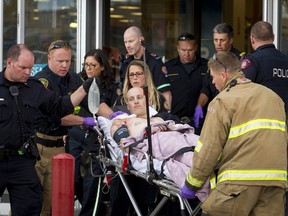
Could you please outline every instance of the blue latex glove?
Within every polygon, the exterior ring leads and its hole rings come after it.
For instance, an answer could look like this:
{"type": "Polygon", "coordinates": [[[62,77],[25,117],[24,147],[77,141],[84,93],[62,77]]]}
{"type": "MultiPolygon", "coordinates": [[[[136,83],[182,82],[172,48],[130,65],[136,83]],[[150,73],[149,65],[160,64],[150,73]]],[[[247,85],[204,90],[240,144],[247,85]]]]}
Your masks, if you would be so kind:
{"type": "Polygon", "coordinates": [[[113,113],[109,116],[110,121],[111,120],[120,115],[125,114],[127,114],[125,112],[121,111],[117,111],[113,113]]]}
{"type": "Polygon", "coordinates": [[[199,105],[197,105],[195,109],[194,118],[195,127],[198,128],[199,126],[199,119],[202,118],[200,119],[204,118],[202,107],[199,105]]]}
{"type": "Polygon", "coordinates": [[[181,197],[187,199],[195,199],[196,197],[196,192],[191,190],[184,184],[184,185],[181,189],[181,197]]]}
{"type": "Polygon", "coordinates": [[[83,120],[84,118],[83,125],[86,126],[96,126],[97,125],[94,119],[94,117],[84,117],[83,120]]]}

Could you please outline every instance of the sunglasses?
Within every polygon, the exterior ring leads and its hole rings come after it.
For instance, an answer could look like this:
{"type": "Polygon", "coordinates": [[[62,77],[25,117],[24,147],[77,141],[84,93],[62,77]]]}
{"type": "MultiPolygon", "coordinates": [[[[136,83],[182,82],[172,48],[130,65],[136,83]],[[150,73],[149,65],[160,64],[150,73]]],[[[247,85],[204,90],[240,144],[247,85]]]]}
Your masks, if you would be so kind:
{"type": "Polygon", "coordinates": [[[65,41],[61,41],[57,42],[51,46],[49,47],[48,52],[48,54],[51,50],[56,49],[63,48],[63,47],[71,49],[71,44],[69,42],[65,41]]]}
{"type": "Polygon", "coordinates": [[[181,35],[178,37],[178,41],[194,40],[195,40],[195,37],[192,35],[186,34],[188,35],[181,35]]]}
{"type": "Polygon", "coordinates": [[[212,58],[212,60],[214,60],[218,62],[224,67],[226,73],[226,68],[225,64],[220,61],[217,57],[217,53],[215,53],[212,58]]]}

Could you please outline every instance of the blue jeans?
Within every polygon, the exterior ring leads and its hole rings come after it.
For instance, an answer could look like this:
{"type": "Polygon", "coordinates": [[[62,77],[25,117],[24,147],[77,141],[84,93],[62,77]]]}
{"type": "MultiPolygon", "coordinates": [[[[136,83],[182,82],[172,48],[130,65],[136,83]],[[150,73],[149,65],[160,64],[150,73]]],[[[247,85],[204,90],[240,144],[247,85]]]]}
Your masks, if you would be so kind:
{"type": "MultiPolygon", "coordinates": [[[[99,147],[99,143],[97,139],[97,135],[95,131],[89,129],[89,135],[85,138],[85,130],[83,130],[78,127],[73,127],[68,131],[69,138],[68,145],[69,153],[75,157],[75,174],[74,178],[75,182],[75,194],[82,206],[79,216],[89,216],[93,215],[93,211],[97,215],[104,215],[104,205],[101,199],[102,195],[102,185],[103,177],[93,177],[90,171],[90,166],[87,173],[84,177],[81,174],[81,156],[83,153],[89,142],[97,149],[99,147]]],[[[92,159],[92,167],[94,175],[99,175],[103,174],[100,164],[96,159],[92,159]]]]}

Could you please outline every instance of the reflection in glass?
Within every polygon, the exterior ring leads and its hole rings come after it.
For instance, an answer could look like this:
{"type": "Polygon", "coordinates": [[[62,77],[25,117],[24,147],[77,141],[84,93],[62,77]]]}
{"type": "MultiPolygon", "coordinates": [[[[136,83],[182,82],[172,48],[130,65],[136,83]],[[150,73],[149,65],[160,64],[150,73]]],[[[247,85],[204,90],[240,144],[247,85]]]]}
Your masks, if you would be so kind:
{"type": "MultiPolygon", "coordinates": [[[[40,65],[47,64],[47,51],[49,46],[52,41],[61,39],[67,41],[71,44],[73,53],[72,58],[71,68],[70,69],[75,71],[75,65],[76,43],[77,15],[77,0],[48,0],[44,1],[26,1],[25,6],[25,42],[33,51],[35,55],[35,64],[40,65]]],[[[41,69],[40,67],[37,69],[41,69]]]]}
{"type": "Polygon", "coordinates": [[[17,0],[11,0],[9,1],[5,1],[4,6],[3,25],[4,26],[3,31],[3,60],[4,58],[3,66],[6,65],[7,52],[10,46],[16,43],[17,41],[17,0]]]}

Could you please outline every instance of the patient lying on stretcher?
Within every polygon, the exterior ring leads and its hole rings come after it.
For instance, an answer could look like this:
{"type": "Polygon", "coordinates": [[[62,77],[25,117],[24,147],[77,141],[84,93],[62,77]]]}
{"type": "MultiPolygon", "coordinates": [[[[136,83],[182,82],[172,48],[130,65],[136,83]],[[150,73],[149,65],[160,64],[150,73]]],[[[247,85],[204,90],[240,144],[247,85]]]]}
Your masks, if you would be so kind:
{"type": "MultiPolygon", "coordinates": [[[[158,165],[158,175],[161,171],[161,167],[165,159],[165,170],[162,170],[164,174],[173,180],[180,189],[183,185],[187,174],[192,164],[193,149],[196,145],[198,138],[198,136],[194,134],[194,129],[188,125],[176,124],[172,120],[164,121],[165,117],[154,117],[156,116],[150,118],[152,137],[152,154],[158,161],[158,163],[154,163],[154,167],[158,165]]],[[[129,90],[125,99],[128,108],[133,115],[129,116],[128,115],[120,116],[112,121],[110,130],[112,138],[119,144],[121,148],[126,148],[131,145],[135,146],[136,141],[137,143],[137,147],[147,153],[148,147],[147,134],[145,129],[147,126],[147,121],[145,97],[143,93],[143,89],[135,87],[129,90]]],[[[205,199],[209,192],[207,184],[199,194],[199,198],[202,202],[205,199]]],[[[143,154],[132,150],[134,155],[138,161],[138,163],[145,159],[143,154]]],[[[132,162],[133,168],[137,161],[132,162]]]]}
{"type": "MultiPolygon", "coordinates": [[[[122,116],[113,120],[112,125],[110,131],[113,138],[114,135],[116,130],[123,125],[124,125],[128,128],[129,134],[130,136],[134,136],[138,135],[139,131],[146,127],[147,127],[146,102],[145,97],[145,96],[143,92],[143,89],[139,87],[133,87],[128,91],[126,96],[124,97],[128,110],[133,114],[130,116],[122,116]]],[[[163,114],[155,115],[149,119],[151,123],[162,122],[168,118],[171,119],[171,118],[175,121],[180,122],[180,121],[177,117],[170,115],[167,113],[161,113],[163,114]]],[[[162,129],[163,128],[160,128],[154,127],[152,131],[153,132],[155,132],[162,129]]]]}

